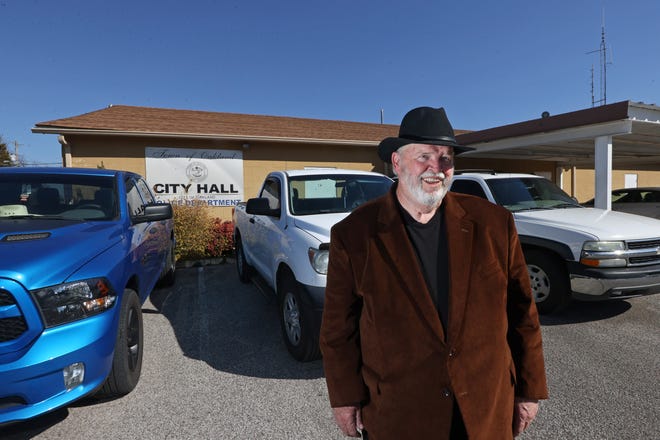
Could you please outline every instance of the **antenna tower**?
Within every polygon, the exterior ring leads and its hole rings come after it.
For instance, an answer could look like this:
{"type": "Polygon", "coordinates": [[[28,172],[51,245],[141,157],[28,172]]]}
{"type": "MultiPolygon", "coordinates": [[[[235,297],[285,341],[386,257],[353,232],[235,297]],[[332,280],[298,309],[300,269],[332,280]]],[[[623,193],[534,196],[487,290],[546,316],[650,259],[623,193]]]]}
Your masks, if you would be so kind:
{"type": "Polygon", "coordinates": [[[596,104],[601,105],[607,104],[607,66],[608,62],[607,57],[607,48],[605,38],[605,30],[604,9],[602,15],[601,38],[600,49],[593,51],[587,53],[589,54],[599,52],[600,64],[600,99],[595,101],[594,92],[594,83],[593,64],[591,71],[591,85],[592,107],[596,106],[596,104]]]}

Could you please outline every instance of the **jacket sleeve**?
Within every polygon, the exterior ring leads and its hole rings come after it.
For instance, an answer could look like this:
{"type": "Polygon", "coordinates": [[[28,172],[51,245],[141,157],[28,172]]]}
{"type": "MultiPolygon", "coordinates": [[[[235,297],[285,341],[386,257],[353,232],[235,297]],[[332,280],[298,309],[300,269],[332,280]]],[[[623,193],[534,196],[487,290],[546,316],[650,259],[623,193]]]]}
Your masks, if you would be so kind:
{"type": "Polygon", "coordinates": [[[537,311],[531,290],[529,275],[513,219],[510,215],[508,225],[509,246],[508,313],[508,341],[515,365],[516,375],[516,384],[515,393],[517,397],[532,399],[547,399],[548,395],[543,355],[541,330],[537,311]]]}
{"type": "Polygon", "coordinates": [[[368,391],[362,378],[361,369],[362,365],[359,324],[362,307],[362,298],[355,293],[355,280],[350,258],[345,248],[343,239],[337,227],[332,228],[325,300],[320,337],[320,346],[323,356],[323,362],[331,407],[358,405],[368,399],[368,391]]]}

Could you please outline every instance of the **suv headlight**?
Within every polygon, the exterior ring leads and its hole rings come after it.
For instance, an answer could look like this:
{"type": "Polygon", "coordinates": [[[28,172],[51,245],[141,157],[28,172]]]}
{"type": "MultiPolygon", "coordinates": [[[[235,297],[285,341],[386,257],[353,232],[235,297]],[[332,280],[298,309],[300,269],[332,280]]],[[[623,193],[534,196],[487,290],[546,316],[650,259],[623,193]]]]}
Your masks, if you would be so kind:
{"type": "Polygon", "coordinates": [[[580,261],[582,264],[593,267],[625,267],[627,262],[624,256],[625,244],[623,241],[588,241],[583,244],[580,261]]]}
{"type": "Polygon", "coordinates": [[[112,307],[116,301],[117,295],[106,278],[94,278],[49,287],[32,291],[30,292],[38,305],[47,328],[81,319],[98,314],[112,307]]]}
{"type": "Polygon", "coordinates": [[[329,246],[322,244],[319,249],[313,248],[308,248],[308,256],[311,264],[313,268],[317,273],[322,274],[327,274],[328,263],[329,257],[329,246]]]}

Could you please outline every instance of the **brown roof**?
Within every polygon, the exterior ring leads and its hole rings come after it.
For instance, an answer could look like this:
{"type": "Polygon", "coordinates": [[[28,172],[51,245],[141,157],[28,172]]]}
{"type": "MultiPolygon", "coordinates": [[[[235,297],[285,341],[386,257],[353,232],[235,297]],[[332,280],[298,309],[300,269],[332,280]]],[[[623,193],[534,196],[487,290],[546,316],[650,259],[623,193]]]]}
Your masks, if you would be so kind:
{"type": "MultiPolygon", "coordinates": [[[[106,108],[76,116],[37,123],[32,130],[36,132],[57,133],[61,131],[105,131],[116,134],[144,134],[151,133],[176,135],[232,137],[240,138],[293,139],[302,140],[307,139],[346,142],[377,143],[387,137],[398,135],[398,125],[273,116],[158,108],[118,105],[114,105],[106,108]]],[[[456,130],[457,135],[466,131],[456,130]]]]}
{"type": "Polygon", "coordinates": [[[201,111],[168,109],[119,105],[114,105],[103,109],[76,116],[37,123],[33,131],[57,133],[58,129],[86,131],[90,130],[129,133],[156,133],[163,134],[225,136],[253,138],[317,139],[347,141],[378,142],[389,136],[396,136],[399,129],[396,125],[271,116],[201,111]]]}

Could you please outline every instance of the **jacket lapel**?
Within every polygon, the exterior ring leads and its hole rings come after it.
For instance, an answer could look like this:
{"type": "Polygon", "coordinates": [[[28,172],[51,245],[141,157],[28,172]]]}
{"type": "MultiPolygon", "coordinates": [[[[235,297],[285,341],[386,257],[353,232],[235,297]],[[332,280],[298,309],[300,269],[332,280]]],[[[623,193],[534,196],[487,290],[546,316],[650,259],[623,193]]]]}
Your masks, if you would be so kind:
{"type": "Polygon", "coordinates": [[[414,249],[409,239],[395,199],[395,192],[391,191],[385,207],[379,214],[379,229],[378,236],[384,252],[383,257],[390,260],[389,266],[402,287],[400,291],[413,303],[419,314],[426,323],[433,334],[438,336],[438,342],[444,343],[445,337],[441,322],[432,300],[425,281],[414,249]]]}
{"type": "Polygon", "coordinates": [[[466,217],[466,213],[453,197],[452,193],[448,193],[443,202],[445,206],[445,217],[448,245],[450,284],[449,311],[448,340],[453,342],[457,340],[461,334],[465,311],[469,294],[470,270],[472,263],[472,245],[474,237],[474,224],[466,217]]]}

